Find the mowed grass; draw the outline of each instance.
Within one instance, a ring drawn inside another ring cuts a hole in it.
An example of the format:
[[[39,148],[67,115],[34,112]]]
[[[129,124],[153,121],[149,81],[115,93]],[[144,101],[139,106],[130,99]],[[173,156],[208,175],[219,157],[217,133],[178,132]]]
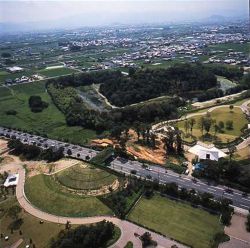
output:
[[[223,121],[225,125],[225,128],[223,129],[224,133],[217,133],[217,137],[223,142],[231,141],[235,139],[241,135],[242,133],[242,128],[244,128],[248,122],[244,114],[240,108],[239,107],[235,107],[231,112],[229,108],[230,107],[222,107],[210,112],[211,116],[212,119],[216,120],[217,125],[220,121]],[[192,117],[196,122],[194,126],[192,134],[197,138],[198,138],[199,140],[202,135],[201,129],[200,129],[199,125],[202,115],[198,116]],[[233,129],[231,130],[226,129],[226,122],[232,120],[233,122]],[[185,132],[184,123],[186,122],[182,121],[177,123],[178,128],[184,132]],[[210,130],[210,134],[213,135],[214,133],[214,127],[212,126]],[[202,111],[205,112],[205,110]]]
[[[147,227],[155,230],[172,238],[180,241],[195,248],[210,248],[213,237],[217,232],[223,231],[223,226],[219,222],[219,217],[211,214],[203,210],[194,208],[189,205],[177,202],[158,195],[156,195],[151,199],[142,198],[129,215],[128,218],[131,220]]]
[[[101,215],[111,215],[112,211],[105,205],[99,200],[95,197],[80,196],[69,193],[63,191],[61,187],[51,176],[41,175],[37,175],[26,180],[25,187],[25,192],[26,196],[31,203],[38,208],[48,213],[49,213],[61,216],[82,217],[94,216]]]
[[[65,75],[74,73],[78,72],[76,70],[69,68],[56,68],[52,69],[43,69],[38,71],[38,73],[44,76],[48,77],[52,77]]]
[[[103,186],[108,186],[112,184],[117,178],[116,176],[103,170],[97,168],[88,164],[83,163],[85,164],[80,163],[68,169],[62,171],[56,174],[56,178],[58,182],[67,187],[72,189],[81,190],[92,190],[99,189]],[[82,167],[85,166],[87,167]]]
[[[85,144],[92,138],[96,137],[96,132],[92,130],[81,128],[83,127],[67,127],[64,115],[59,111],[52,101],[45,88],[45,81],[31,83],[19,85],[8,88],[0,87],[0,125],[15,128],[21,128],[22,130],[33,131],[37,131],[42,134],[47,134],[49,138],[57,139],[62,138],[66,139],[73,143]],[[49,103],[49,106],[40,113],[32,113],[28,105],[28,100],[31,95],[37,95],[41,96],[43,100]],[[6,115],[5,111],[12,109],[18,111],[17,115]]]

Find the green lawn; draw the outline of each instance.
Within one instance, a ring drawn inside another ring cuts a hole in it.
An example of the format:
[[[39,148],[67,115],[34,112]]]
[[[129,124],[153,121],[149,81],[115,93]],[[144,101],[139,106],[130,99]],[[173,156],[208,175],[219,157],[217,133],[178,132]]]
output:
[[[80,190],[90,190],[99,189],[103,186],[108,186],[112,184],[117,178],[116,176],[112,174],[85,163],[80,163],[68,169],[62,171],[56,174],[56,178],[58,181],[60,183],[66,187],[73,189]],[[83,166],[87,166],[88,167],[83,167]]]
[[[142,198],[130,214],[128,218],[133,221],[166,235],[196,248],[207,248],[211,247],[211,241],[214,235],[218,232],[223,231],[223,226],[219,222],[219,217],[208,213],[206,211],[194,208],[189,205],[173,201],[155,194],[155,196],[151,199]]]
[[[0,87],[0,125],[5,126],[16,128],[20,128],[24,130],[33,131],[38,131],[41,133],[47,134],[49,138],[56,138],[54,139],[63,138],[68,139],[70,142],[84,144],[88,142],[88,140],[94,138],[96,135],[95,131],[87,129],[80,127],[68,127],[66,124],[65,117],[57,108],[53,103],[49,95],[45,90],[45,81],[31,83],[19,85],[11,87],[8,89],[4,87]],[[39,113],[32,113],[28,105],[28,100],[31,95],[40,95],[44,101],[49,102],[49,107],[45,109]],[[18,111],[17,115],[6,115],[4,111],[12,109]]]
[[[215,110],[211,112],[211,118],[215,120],[216,120],[217,125],[220,121],[223,121],[225,125],[227,120],[232,120],[233,122],[233,130],[227,130],[225,126],[224,130],[224,133],[217,133],[218,138],[223,142],[227,142],[227,140],[231,141],[235,139],[242,134],[241,130],[248,122],[245,116],[240,108],[234,108],[232,112],[230,111],[229,107],[222,107],[220,108]],[[196,122],[193,129],[193,135],[199,139],[202,135],[201,131],[199,127],[199,123],[202,116],[194,116],[196,117],[192,117]],[[177,123],[178,128],[183,131],[185,132],[184,123],[186,122],[182,121]],[[210,135],[214,135],[214,128],[212,127],[210,131]],[[205,112],[205,110],[204,110],[200,112]]]
[[[99,200],[95,197],[80,196],[72,194],[67,192],[63,192],[62,187],[50,176],[41,175],[37,175],[28,179],[25,184],[25,192],[27,197],[32,204],[46,212],[53,214],[64,216],[81,217],[93,216],[100,215],[111,215],[112,211],[105,205]]]
[[[65,75],[74,73],[78,72],[76,70],[68,68],[64,68],[64,67],[62,68],[46,69],[39,70],[38,73],[44,76],[48,77],[52,77]]]

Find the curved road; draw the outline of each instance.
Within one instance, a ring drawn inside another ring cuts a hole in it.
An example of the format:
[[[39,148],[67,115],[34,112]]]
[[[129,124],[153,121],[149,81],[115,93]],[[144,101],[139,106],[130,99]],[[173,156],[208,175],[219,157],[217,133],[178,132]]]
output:
[[[20,164],[20,167],[18,168],[19,178],[18,184],[16,188],[16,196],[18,201],[20,205],[25,211],[34,216],[40,219],[51,222],[57,223],[64,224],[68,221],[72,224],[89,224],[99,222],[103,220],[106,220],[111,222],[118,226],[121,230],[121,236],[119,240],[111,248],[123,248],[128,241],[132,241],[135,248],[142,247],[140,239],[133,236],[135,232],[141,235],[145,232],[148,231],[150,232],[154,240],[156,240],[159,246],[160,247],[164,247],[169,248],[174,244],[181,248],[185,248],[186,246],[180,244],[158,234],[154,233],[144,228],[142,228],[130,222],[115,217],[107,216],[86,217],[82,218],[74,218],[58,216],[46,213],[35,207],[30,203],[26,197],[24,191],[25,175],[25,171]]]
[[[177,119],[174,119],[166,121],[161,122],[156,124],[152,126],[152,130],[157,131],[160,127],[161,129],[161,125],[164,125],[173,122],[177,122],[182,121],[188,119],[192,117],[204,115],[206,115],[208,111],[209,113],[219,108],[228,107],[231,105],[218,105],[220,106],[215,106],[210,108],[207,110],[203,112],[195,113],[191,113],[183,116]],[[233,106],[236,108],[240,108],[242,111],[248,115],[250,114],[250,113],[248,105],[250,102],[250,100],[249,100],[245,102],[240,106]]]

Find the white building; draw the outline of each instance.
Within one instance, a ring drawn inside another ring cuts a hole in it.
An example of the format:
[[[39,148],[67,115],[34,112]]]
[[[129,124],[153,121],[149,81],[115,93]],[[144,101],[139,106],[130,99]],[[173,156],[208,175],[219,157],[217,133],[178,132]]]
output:
[[[22,72],[24,69],[18,66],[12,66],[14,67],[10,67],[6,68],[9,72],[14,73],[18,72]]]
[[[219,159],[220,158],[228,156],[224,152],[217,148],[213,145],[207,145],[200,142],[197,142],[197,144],[189,149],[188,151],[193,154],[197,156],[199,160],[209,160],[218,161]]]
[[[18,184],[19,174],[10,174],[7,178],[4,183],[4,187],[15,186]]]

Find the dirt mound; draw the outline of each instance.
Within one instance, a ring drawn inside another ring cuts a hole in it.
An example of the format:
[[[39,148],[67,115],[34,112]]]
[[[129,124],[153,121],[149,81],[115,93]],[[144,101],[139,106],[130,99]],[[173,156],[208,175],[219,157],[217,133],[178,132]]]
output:
[[[95,146],[104,147],[111,146],[109,145],[113,146],[115,143],[113,140],[109,139],[95,139],[91,141],[91,145]]]
[[[165,152],[161,149],[153,149],[145,147],[138,145],[135,145],[127,147],[127,152],[132,155],[135,156],[140,159],[149,161],[153,163],[164,165],[166,161],[165,154]]]

